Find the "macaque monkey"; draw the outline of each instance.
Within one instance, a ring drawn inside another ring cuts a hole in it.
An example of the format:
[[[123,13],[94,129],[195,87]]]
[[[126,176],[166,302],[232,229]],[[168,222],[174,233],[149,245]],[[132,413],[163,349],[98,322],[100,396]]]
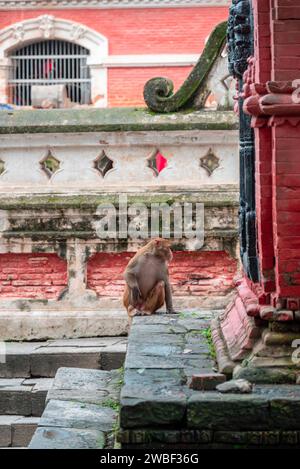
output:
[[[145,246],[137,251],[135,255],[130,261],[125,269],[124,276],[126,282],[123,300],[124,305],[130,318],[137,315],[150,315],[163,306],[166,301],[167,313],[174,313],[172,301],[172,294],[169,280],[168,265],[173,256],[168,241],[160,238],[152,240]]]

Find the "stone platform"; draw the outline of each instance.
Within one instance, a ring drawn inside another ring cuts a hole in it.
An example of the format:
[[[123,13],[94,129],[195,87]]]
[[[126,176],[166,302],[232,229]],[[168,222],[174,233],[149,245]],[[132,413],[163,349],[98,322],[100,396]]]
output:
[[[300,447],[300,387],[295,385],[255,385],[252,394],[222,394],[217,391],[196,391],[188,387],[193,374],[215,372],[214,354],[209,327],[211,320],[216,314],[205,312],[169,316],[157,315],[150,317],[136,317],[133,322],[129,338],[128,351],[125,363],[124,385],[121,392],[120,429],[118,438],[123,448],[169,448],[173,447],[188,448],[259,448],[263,447],[280,448]]]

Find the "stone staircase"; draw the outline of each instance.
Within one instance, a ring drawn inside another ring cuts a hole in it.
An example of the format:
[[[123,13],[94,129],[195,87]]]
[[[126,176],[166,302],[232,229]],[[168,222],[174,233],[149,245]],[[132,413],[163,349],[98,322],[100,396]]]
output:
[[[42,342],[18,343],[5,343],[5,351],[1,350],[0,363],[0,447],[27,447],[39,423],[40,417],[44,410],[47,393],[52,386],[57,370],[62,367],[101,370],[107,371],[120,368],[123,364],[125,358],[127,338],[123,337],[105,337],[99,338],[52,340]]]
[[[46,402],[46,407],[40,419],[38,426],[28,447],[32,449],[110,449],[115,447],[115,439],[119,410],[120,391],[123,381],[123,374],[121,369],[108,371],[74,368],[60,368],[56,375],[52,386],[47,395]]]

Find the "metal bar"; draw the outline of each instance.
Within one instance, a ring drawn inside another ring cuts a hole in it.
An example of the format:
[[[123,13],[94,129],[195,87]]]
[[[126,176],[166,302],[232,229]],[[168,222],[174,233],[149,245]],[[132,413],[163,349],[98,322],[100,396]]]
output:
[[[22,88],[22,101],[24,105],[27,105],[27,81],[24,86]],[[30,61],[29,60],[25,62],[25,76],[28,77],[29,75],[29,65]]]
[[[33,54],[35,58],[49,58],[49,57],[58,59],[61,58],[79,58],[88,57],[88,55],[78,54],[70,55],[72,54],[48,54],[50,55],[42,54]],[[11,56],[10,55],[11,59],[15,59],[22,60],[32,59],[34,57],[31,55],[27,55],[21,56],[13,55],[15,56]]]
[[[89,51],[83,47],[76,44],[65,41],[55,40],[49,40],[31,44],[16,51],[11,57],[13,65],[9,83],[11,90],[12,101],[18,105],[27,105],[31,104],[31,86],[34,84],[46,85],[53,84],[67,84],[68,94],[71,101],[84,104],[89,102],[91,82],[89,75],[89,70],[86,63]]]
[[[57,79],[52,80],[44,79],[29,79],[31,80],[25,79],[16,79],[10,80],[10,83],[15,84],[30,83],[35,84],[41,82],[46,83],[59,82],[68,83],[66,82],[75,83],[79,83],[83,82],[86,83],[90,83],[90,79],[83,79],[77,78],[79,79],[74,79],[70,80],[70,79],[59,78]]]

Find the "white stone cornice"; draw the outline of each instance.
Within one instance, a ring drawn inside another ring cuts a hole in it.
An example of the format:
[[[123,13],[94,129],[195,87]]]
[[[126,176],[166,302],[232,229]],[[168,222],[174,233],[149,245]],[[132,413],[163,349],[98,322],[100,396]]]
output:
[[[167,66],[165,67],[180,66],[182,67],[187,66],[191,66],[195,65],[200,55],[200,50],[198,54],[157,54],[149,55],[151,54],[137,55],[110,55],[105,58],[102,65],[104,67],[112,68],[145,67],[158,67]]]
[[[10,9],[14,10],[23,9],[39,9],[43,8],[47,9],[51,8],[55,9],[78,8],[108,9],[113,8],[159,8],[178,7],[182,8],[186,7],[223,6],[227,6],[232,2],[229,0],[0,0],[0,10],[5,10]]]

